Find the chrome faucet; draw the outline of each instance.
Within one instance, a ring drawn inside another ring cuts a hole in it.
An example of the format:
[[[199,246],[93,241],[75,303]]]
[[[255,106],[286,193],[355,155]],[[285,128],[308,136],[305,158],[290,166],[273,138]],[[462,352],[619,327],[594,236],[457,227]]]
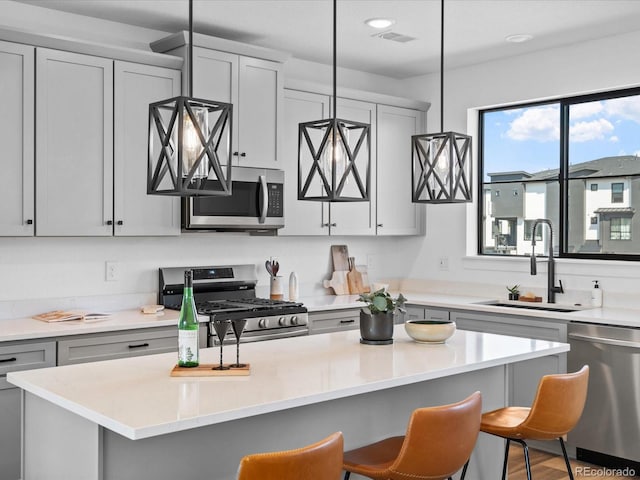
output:
[[[537,268],[535,252],[536,238],[535,234],[537,226],[540,224],[546,224],[549,228],[548,255],[548,266],[547,271],[548,275],[547,288],[547,303],[555,303],[555,293],[564,293],[564,292],[561,280],[559,280],[559,286],[555,286],[555,262],[553,254],[553,229],[552,222],[547,219],[538,219],[534,221],[532,229],[532,239],[531,243],[532,247],[531,258],[531,275],[537,275]]]

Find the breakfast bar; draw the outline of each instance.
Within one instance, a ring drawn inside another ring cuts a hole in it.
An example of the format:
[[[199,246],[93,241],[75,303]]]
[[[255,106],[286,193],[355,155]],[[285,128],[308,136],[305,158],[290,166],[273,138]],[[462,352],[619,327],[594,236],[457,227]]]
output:
[[[479,389],[483,394],[483,411],[504,406],[510,364],[568,351],[568,344],[459,330],[445,344],[424,344],[415,342],[397,325],[393,345],[360,345],[358,330],[243,344],[240,350],[241,361],[250,364],[250,376],[202,377],[170,377],[176,358],[174,353],[10,373],[7,380],[23,390],[23,479],[28,480],[118,480],[127,478],[150,479],[167,478],[233,480],[241,457],[250,453],[295,448],[315,441],[335,431],[343,431],[347,450],[390,435],[403,434],[410,414],[415,408],[458,401]],[[498,477],[502,462],[496,452],[502,441],[481,434],[470,465],[468,479],[488,479]],[[219,353],[218,347],[201,351],[201,363],[216,363]],[[235,361],[235,347],[225,347],[225,361]]]

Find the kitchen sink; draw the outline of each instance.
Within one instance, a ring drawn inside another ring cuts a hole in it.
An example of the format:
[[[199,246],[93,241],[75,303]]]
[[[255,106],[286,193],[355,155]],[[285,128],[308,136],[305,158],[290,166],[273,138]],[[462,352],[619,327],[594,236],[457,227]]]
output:
[[[585,307],[579,306],[570,306],[550,304],[547,303],[543,304],[533,302],[528,303],[522,302],[487,301],[484,302],[477,302],[476,304],[511,308],[515,308],[533,310],[537,310],[557,312],[572,312],[586,309]]]

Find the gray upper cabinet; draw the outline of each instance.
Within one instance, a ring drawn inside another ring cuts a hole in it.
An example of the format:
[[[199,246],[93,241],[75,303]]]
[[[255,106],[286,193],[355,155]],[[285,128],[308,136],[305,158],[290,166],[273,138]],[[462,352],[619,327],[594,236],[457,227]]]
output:
[[[411,192],[411,159],[412,153],[411,136],[423,132],[423,113],[417,110],[382,105],[378,105],[377,114],[378,147],[377,152],[377,202],[376,231],[378,235],[416,235],[424,232],[426,214],[424,205],[412,203]]]
[[[294,90],[285,90],[284,111],[283,160],[283,165],[286,180],[284,186],[285,210],[285,227],[279,231],[279,235],[317,235],[326,236],[329,232],[329,204],[324,202],[308,201],[298,201],[298,135],[299,123],[329,118],[330,97],[325,95]],[[306,148],[304,154],[311,158],[310,154]]]
[[[113,228],[113,61],[108,59],[47,49],[37,49],[36,56],[36,207],[37,215],[36,234],[40,236],[111,236]]]
[[[281,168],[279,138],[281,131],[283,100],[283,64],[278,62],[249,57],[198,46],[193,47],[193,97],[233,104],[232,149],[232,165],[271,168]],[[186,48],[182,47],[168,53],[186,56]],[[187,93],[188,86],[185,82],[182,92]],[[183,77],[188,79],[188,70]]]
[[[114,65],[114,234],[118,236],[153,235],[180,235],[180,199],[175,197],[146,194],[148,129],[149,104],[181,95],[181,76],[178,70],[126,62],[116,61]]]
[[[0,42],[0,103],[3,113],[0,117],[0,145],[2,145],[2,173],[0,177],[0,236],[32,236],[34,232],[34,146],[33,142],[34,128],[34,48],[24,45]]]

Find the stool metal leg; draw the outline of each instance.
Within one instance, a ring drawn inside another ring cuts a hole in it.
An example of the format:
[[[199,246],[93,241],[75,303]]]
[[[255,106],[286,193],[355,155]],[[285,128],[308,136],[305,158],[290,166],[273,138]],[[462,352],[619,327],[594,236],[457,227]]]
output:
[[[569,459],[566,450],[564,442],[562,438],[562,437],[557,438],[559,439],[561,446],[565,462],[570,480],[574,480],[574,478]]]
[[[508,438],[506,438],[505,451],[503,467],[502,474],[502,480],[506,480],[507,468],[509,452],[510,444],[511,440]]]
[[[460,480],[464,480],[465,478],[466,473],[468,468],[469,462],[471,460],[467,460],[467,461],[464,465],[461,475]]]
[[[345,471],[344,479],[342,480],[349,480],[351,471]]]

